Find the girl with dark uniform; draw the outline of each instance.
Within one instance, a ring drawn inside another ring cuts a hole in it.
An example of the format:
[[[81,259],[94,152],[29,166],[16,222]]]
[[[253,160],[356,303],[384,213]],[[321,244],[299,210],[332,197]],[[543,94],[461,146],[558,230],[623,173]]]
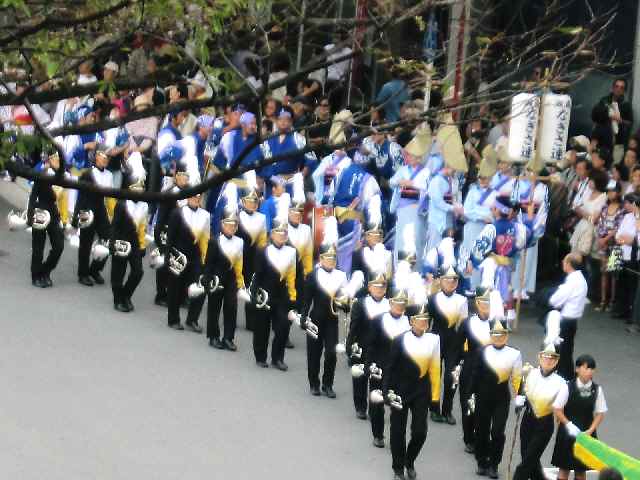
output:
[[[563,411],[556,414],[560,424],[551,463],[559,469],[557,480],[567,480],[572,469],[576,480],[585,480],[587,467],[573,456],[573,445],[575,441],[575,435],[579,432],[583,432],[597,439],[596,430],[602,421],[607,410],[607,406],[602,387],[593,382],[592,378],[596,367],[596,363],[592,355],[580,355],[575,362],[576,378],[568,383],[569,397]]]
[[[52,286],[50,274],[56,266],[62,254],[64,247],[64,235],[61,223],[61,218],[57,203],[57,190],[61,188],[35,179],[29,199],[27,214],[27,225],[32,226],[32,251],[31,266],[32,284],[37,287],[46,288]],[[49,156],[48,161],[43,170],[47,175],[54,175],[60,167],[58,153]],[[43,258],[47,234],[52,245],[47,259],[43,263]],[[46,218],[47,214],[43,211],[48,212],[48,222]],[[34,217],[38,211],[37,218]]]

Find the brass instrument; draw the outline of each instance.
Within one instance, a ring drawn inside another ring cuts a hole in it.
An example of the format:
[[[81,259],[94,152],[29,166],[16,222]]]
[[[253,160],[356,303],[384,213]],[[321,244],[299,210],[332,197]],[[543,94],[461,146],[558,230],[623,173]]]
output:
[[[169,251],[168,262],[168,269],[173,275],[178,276],[184,271],[187,265],[188,261],[186,255],[174,247]]]
[[[78,225],[80,229],[86,228],[92,225],[94,218],[94,214],[92,210],[80,210],[78,214]]]
[[[128,257],[131,252],[131,243],[127,241],[117,239],[114,243],[114,255],[119,257],[124,258]]]
[[[33,219],[32,227],[37,230],[45,230],[48,226],[51,220],[51,216],[49,211],[45,209],[35,208],[34,212]]]

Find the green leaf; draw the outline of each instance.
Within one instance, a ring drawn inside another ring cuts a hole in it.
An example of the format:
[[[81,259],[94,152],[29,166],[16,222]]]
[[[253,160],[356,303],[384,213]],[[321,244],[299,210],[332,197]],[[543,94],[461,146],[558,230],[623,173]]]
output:
[[[583,27],[577,26],[568,26],[566,27],[557,27],[555,30],[560,33],[568,35],[574,35],[574,36],[579,34],[584,31]]]

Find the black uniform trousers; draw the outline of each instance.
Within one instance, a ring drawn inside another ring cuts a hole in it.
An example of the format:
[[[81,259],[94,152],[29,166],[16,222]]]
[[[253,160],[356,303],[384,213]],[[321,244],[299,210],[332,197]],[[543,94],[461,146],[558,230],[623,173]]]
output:
[[[257,310],[254,317],[253,334],[253,348],[256,361],[266,361],[270,333],[272,329],[274,334],[272,343],[271,356],[273,362],[284,361],[285,347],[290,328],[290,323],[288,317],[289,302],[277,299],[270,303],[271,310]]]
[[[180,315],[179,310],[181,305],[186,299],[186,293],[189,285],[197,280],[200,274],[201,268],[199,261],[188,260],[187,266],[180,275],[177,276],[170,272],[168,275],[168,325],[180,324]],[[190,303],[187,319],[187,323],[192,324],[197,322],[203,299],[200,299],[200,310],[196,306],[198,303],[197,299]]]
[[[245,326],[248,331],[253,331],[254,327],[255,320],[255,316],[257,315],[255,307],[251,302],[246,302],[244,307],[245,313]]]
[[[506,438],[505,431],[510,405],[511,396],[507,384],[495,388],[499,390],[492,392],[480,392],[476,394],[476,408],[475,412],[476,428],[475,454],[478,465],[485,468],[491,466],[497,467],[501,463]]]
[[[368,372],[365,371],[365,375],[358,378],[352,377],[353,393],[353,399],[355,410],[359,412],[366,412],[368,403],[368,392],[369,390],[368,385],[369,377]]]
[[[572,380],[575,376],[575,368],[573,359],[574,339],[577,329],[577,319],[571,319],[562,317],[560,324],[560,336],[563,340],[559,348],[560,357],[558,365],[558,374],[566,380]]]
[[[462,366],[459,383],[459,397],[462,417],[461,421],[463,433],[463,439],[464,443],[474,445],[476,440],[475,432],[476,428],[476,414],[469,412],[469,407],[468,402],[471,397],[472,393],[471,389],[473,362],[478,360],[469,355],[468,355]]]
[[[32,229],[32,248],[31,269],[32,279],[49,274],[56,267],[64,249],[64,234],[57,217],[52,217],[49,224],[45,230]],[[45,261],[43,263],[44,252],[47,234],[51,244],[51,249]]]
[[[521,462],[515,470],[513,480],[546,480],[540,460],[540,459],[553,434],[554,428],[554,418],[552,413],[541,418],[536,418],[531,409],[527,405],[522,421],[520,429],[521,457]]]
[[[427,415],[429,408],[431,392],[429,391],[416,396],[408,401],[403,398],[403,406],[402,410],[397,410],[391,407],[390,424],[390,439],[392,458],[392,467],[394,471],[402,471],[406,466],[413,467],[414,463],[426,440],[427,434]],[[411,411],[411,425],[410,430],[411,436],[408,446],[406,442],[406,430],[409,411]]]
[[[111,282],[114,299],[114,304],[126,299],[130,299],[141,280],[143,276],[142,254],[141,250],[132,248],[130,254],[126,257],[122,257],[115,255],[112,256],[111,269]],[[124,279],[127,267],[129,263],[130,271],[126,283]]]
[[[370,402],[368,412],[371,424],[372,434],[374,438],[384,438],[384,422],[385,412],[383,403],[375,404]],[[378,389],[382,390],[383,381],[370,378],[369,381],[369,392]],[[368,372],[368,365],[365,371]]]
[[[456,388],[454,387],[452,374],[457,365],[456,361],[458,357],[459,352],[456,351],[455,344],[455,338],[445,339],[442,346],[443,348],[441,353],[443,378],[443,392],[441,410],[441,414],[446,416],[451,414],[453,406],[453,401],[455,394]]]
[[[338,341],[338,319],[333,317],[327,317],[318,319],[312,318],[313,323],[317,325],[318,329],[318,338],[316,339],[307,336],[307,362],[309,383],[311,387],[319,387],[320,360],[324,350],[324,365],[322,379],[322,386],[333,387],[337,359],[336,350],[336,345]]]
[[[108,239],[109,237],[108,226],[97,229],[95,223],[87,227],[80,229],[78,256],[78,276],[83,277],[96,274],[101,272],[105,265],[108,257],[101,260],[90,260],[94,237],[97,234],[100,239]]]
[[[223,322],[224,334],[223,338],[230,340],[234,340],[237,318],[237,289],[225,284],[224,289],[220,290],[208,295],[207,322],[207,338],[220,338],[221,333],[219,323],[219,318],[221,310],[223,311]]]
[[[166,299],[168,294],[167,292],[169,271],[165,264],[156,269],[156,299]]]

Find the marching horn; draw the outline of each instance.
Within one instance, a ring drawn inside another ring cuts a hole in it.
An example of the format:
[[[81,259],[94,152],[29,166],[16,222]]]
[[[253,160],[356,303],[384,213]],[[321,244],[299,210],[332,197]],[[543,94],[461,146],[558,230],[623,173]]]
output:
[[[94,214],[92,210],[80,210],[78,214],[78,225],[81,230],[90,226],[91,226],[94,220]]]
[[[169,253],[168,261],[168,269],[173,275],[178,276],[184,271],[187,265],[187,259],[186,255],[173,247]]]
[[[33,217],[32,222],[32,227],[37,230],[46,230],[51,220],[51,216],[49,211],[45,209],[35,208]]]
[[[381,381],[382,379],[382,369],[375,364],[377,363],[372,363],[369,368],[370,378],[377,381]]]
[[[351,358],[355,360],[357,360],[361,359],[362,355],[363,352],[361,347],[359,347],[358,343],[354,343],[351,347]]]
[[[131,243],[127,241],[117,239],[114,243],[114,255],[123,258],[127,258],[131,251]]]
[[[396,394],[393,390],[389,390],[387,397],[389,401],[391,407],[397,410],[402,410],[403,407],[402,400],[401,396]]]
[[[268,311],[270,310],[270,306],[268,304],[269,299],[269,295],[267,291],[262,288],[258,288],[257,290],[256,297],[256,305],[255,305],[257,309],[263,309]]]
[[[26,211],[19,213],[14,212],[16,211],[11,210],[7,216],[7,220],[9,227],[9,231],[14,231],[24,229],[27,227],[27,215]]]
[[[371,391],[369,399],[371,404],[380,404],[384,402],[384,398],[383,393],[380,389],[375,389]]]
[[[365,375],[365,368],[364,364],[356,364],[351,367],[351,374],[353,378],[359,378]]]

